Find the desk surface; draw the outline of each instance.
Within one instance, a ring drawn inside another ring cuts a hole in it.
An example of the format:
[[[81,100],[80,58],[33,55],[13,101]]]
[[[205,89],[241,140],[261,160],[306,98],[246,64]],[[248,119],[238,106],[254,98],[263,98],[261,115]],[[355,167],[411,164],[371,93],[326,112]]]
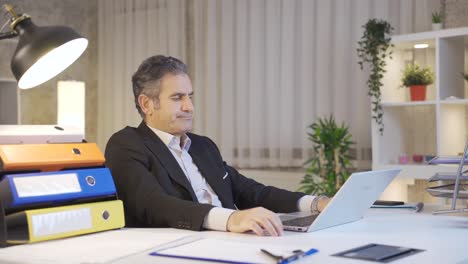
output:
[[[148,255],[157,246],[185,236],[197,236],[249,243],[260,246],[265,244],[284,245],[291,247],[313,247],[319,249],[318,253],[303,259],[299,263],[373,263],[366,261],[358,261],[336,257],[330,255],[369,243],[379,243],[424,249],[423,252],[390,263],[468,263],[468,216],[448,216],[440,215],[434,216],[427,213],[414,213],[410,211],[395,209],[370,209],[361,221],[309,233],[285,232],[283,237],[258,237],[254,235],[211,231],[197,232],[173,229],[150,229],[128,228],[77,237],[34,244],[22,245],[0,249],[0,263],[132,263],[160,263],[162,259]],[[164,258],[164,263],[207,263],[176,259]],[[207,249],[208,252],[215,249]]]

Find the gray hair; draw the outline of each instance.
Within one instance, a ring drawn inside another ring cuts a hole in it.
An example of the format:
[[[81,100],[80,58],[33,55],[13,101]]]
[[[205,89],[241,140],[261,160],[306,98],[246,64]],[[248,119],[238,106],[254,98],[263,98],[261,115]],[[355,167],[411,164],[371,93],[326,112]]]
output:
[[[168,57],[161,55],[157,55],[148,58],[142,62],[132,77],[132,83],[135,102],[136,107],[140,115],[144,118],[144,114],[138,102],[138,97],[142,94],[158,101],[160,92],[162,78],[167,74],[188,74],[187,67],[184,63],[176,58],[168,56]]]

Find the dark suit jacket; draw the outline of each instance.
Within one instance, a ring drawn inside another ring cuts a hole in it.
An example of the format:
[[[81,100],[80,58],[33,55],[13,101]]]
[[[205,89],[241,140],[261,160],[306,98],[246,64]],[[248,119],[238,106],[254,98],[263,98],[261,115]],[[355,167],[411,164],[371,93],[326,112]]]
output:
[[[134,227],[170,227],[195,230],[201,230],[204,219],[213,206],[199,203],[187,178],[168,148],[143,121],[138,128],[127,127],[114,134],[107,143],[105,154],[106,164],[111,170],[116,186],[119,198],[124,202],[126,225]],[[224,208],[243,209],[261,206],[276,212],[290,212],[297,211],[297,201],[305,194],[265,186],[240,174],[224,162],[217,147],[209,138],[189,133],[188,135],[192,141],[189,153],[203,176],[218,196]]]

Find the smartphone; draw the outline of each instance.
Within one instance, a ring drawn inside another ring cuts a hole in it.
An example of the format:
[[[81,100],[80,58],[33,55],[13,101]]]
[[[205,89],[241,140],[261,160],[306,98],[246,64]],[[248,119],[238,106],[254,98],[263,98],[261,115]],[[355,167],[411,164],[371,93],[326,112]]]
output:
[[[373,205],[391,206],[402,205],[404,205],[404,202],[402,201],[383,200],[376,200]]]

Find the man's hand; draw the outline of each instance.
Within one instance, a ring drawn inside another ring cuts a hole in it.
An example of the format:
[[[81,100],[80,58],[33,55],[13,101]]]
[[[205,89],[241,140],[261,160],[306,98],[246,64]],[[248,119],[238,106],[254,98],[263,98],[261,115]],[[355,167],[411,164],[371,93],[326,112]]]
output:
[[[283,233],[283,227],[281,221],[277,215],[273,212],[262,207],[258,207],[250,209],[237,211],[233,212],[228,220],[227,225],[227,231],[232,232],[240,233],[248,231],[252,231],[258,235],[261,236],[265,235],[264,230],[272,236],[281,236]]]
[[[331,200],[331,198],[326,198],[319,200],[317,205],[317,209],[320,211],[318,212],[322,212],[323,210]]]

